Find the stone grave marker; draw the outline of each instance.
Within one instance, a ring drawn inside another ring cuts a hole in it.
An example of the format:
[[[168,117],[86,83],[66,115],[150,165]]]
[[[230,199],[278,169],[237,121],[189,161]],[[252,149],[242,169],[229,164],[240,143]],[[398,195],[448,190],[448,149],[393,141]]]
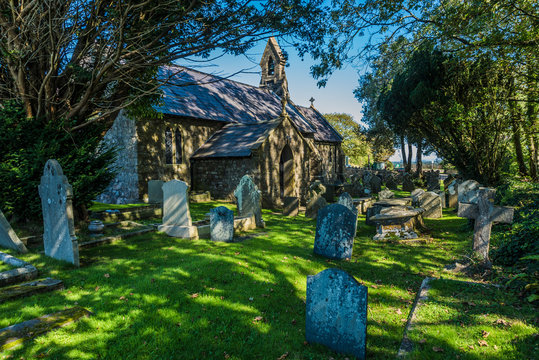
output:
[[[353,200],[351,196],[346,192],[344,192],[339,196],[338,203],[339,204],[343,205],[353,212],[357,212],[357,209],[355,208]]]
[[[294,217],[292,216],[297,216],[299,212],[299,198],[297,197],[284,197],[283,202],[283,215]]]
[[[210,210],[210,235],[212,241],[229,242],[233,242],[234,230],[234,215],[233,211],[223,206],[219,206]]]
[[[416,189],[412,191],[410,195],[411,195],[412,199],[412,205],[417,207],[418,205],[419,207],[419,200],[420,196],[424,194],[426,192],[422,189]]]
[[[240,181],[234,192],[234,194],[237,200],[237,205],[239,216],[245,216],[254,215],[255,217],[257,227],[265,227],[265,223],[262,219],[261,212],[261,194],[253,180],[249,175],[244,175]]]
[[[468,180],[463,182],[458,185],[458,203],[477,203],[478,199],[478,191],[481,185],[477,181],[473,180]]]
[[[458,187],[459,181],[455,179],[448,185],[447,190],[447,201],[446,203],[447,207],[453,208],[457,208],[458,206]]]
[[[323,196],[326,190],[325,186],[318,180],[317,180],[309,186],[308,199],[306,206],[305,216],[309,218],[316,219],[319,210],[327,205],[327,201]]]
[[[367,317],[367,305],[368,289],[356,281],[351,275],[340,269],[328,269],[307,278],[306,315],[306,340],[311,343],[316,343],[324,345],[339,353],[352,354],[358,359],[365,359],[366,349]]]
[[[386,187],[391,190],[398,190],[397,182],[394,178],[393,176],[389,176],[386,182]]]
[[[439,171],[432,170],[425,173],[426,180],[427,184],[427,191],[439,191],[440,189],[440,178],[439,180],[440,175]]]
[[[163,192],[162,187],[164,183],[164,181],[160,180],[150,180],[148,183],[148,203],[163,203]]]
[[[353,249],[353,243],[357,226],[357,214],[340,204],[331,204],[319,210],[317,218],[317,222],[314,246],[314,253],[333,259],[342,259],[351,258]]]
[[[490,188],[480,187],[477,192],[477,203],[459,203],[457,216],[475,220],[474,227],[474,234],[473,249],[485,263],[490,263],[488,256],[492,223],[512,223],[514,214],[514,208],[508,207],[494,206],[493,203],[496,190]]]
[[[391,190],[387,189],[385,189],[378,193],[378,198],[381,200],[387,199],[394,198],[394,194]]]
[[[74,229],[74,221],[72,203],[73,192],[72,187],[68,182],[59,163],[55,159],[51,159],[46,162],[40,184],[38,188],[42,206],[44,226],[44,232],[43,237],[45,254],[50,257],[69,262],[79,267],[79,250],[77,238]]]
[[[370,187],[373,194],[378,194],[381,190],[382,181],[381,178],[375,175],[370,179]]]
[[[444,187],[444,191],[448,191],[447,190],[449,186],[455,179],[456,178],[452,175],[454,174],[449,174],[443,181]]]
[[[0,247],[8,248],[14,250],[18,252],[25,253],[28,251],[26,247],[19,238],[16,234],[0,209]]]
[[[412,178],[410,174],[405,173],[403,176],[402,190],[404,191],[411,192],[415,189],[415,186],[412,180]]]
[[[447,208],[447,193],[448,192],[439,190],[434,192],[440,197],[442,208]]]
[[[394,206],[392,207],[382,208],[379,214],[374,216],[369,219],[377,225],[377,231],[373,239],[376,240],[383,240],[389,238],[396,237],[400,239],[413,239],[418,238],[417,232],[419,228],[424,228],[422,216],[424,209],[420,208],[415,209],[404,206]]]
[[[369,207],[367,208],[366,213],[366,225],[376,225],[370,218],[380,213],[383,208],[391,207],[396,206],[409,206],[413,203],[411,198],[394,198],[392,199],[388,199],[380,200],[374,203]]]
[[[428,191],[418,196],[417,206],[424,209],[423,218],[442,218],[442,202],[440,196],[434,192]]]
[[[174,179],[163,184],[163,223],[158,226],[158,230],[164,232],[168,235],[174,237],[192,239],[198,238],[197,229],[193,226],[190,214],[187,194],[188,186],[184,181]]]

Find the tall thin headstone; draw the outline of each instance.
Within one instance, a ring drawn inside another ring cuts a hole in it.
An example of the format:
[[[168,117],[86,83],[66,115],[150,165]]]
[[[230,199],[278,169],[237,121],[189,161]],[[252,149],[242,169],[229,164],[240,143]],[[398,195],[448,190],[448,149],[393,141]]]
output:
[[[75,236],[73,211],[72,202],[73,192],[72,187],[65,176],[59,163],[55,159],[51,159],[46,162],[39,187],[39,194],[41,198],[44,224],[44,232],[43,237],[45,254],[53,258],[66,261],[79,267],[79,253],[77,237]]]
[[[195,239],[198,237],[197,228],[193,226],[190,214],[187,194],[188,186],[185,182],[178,180],[171,180],[162,185],[163,193],[163,224],[158,226],[158,230],[166,233],[167,235],[180,238]]]
[[[237,200],[237,207],[240,216],[247,216],[254,215],[257,227],[266,227],[261,215],[261,194],[253,180],[249,175],[244,175],[241,179],[234,192],[234,194]]]
[[[316,343],[324,345],[339,353],[352,354],[358,359],[365,359],[366,353],[367,313],[368,288],[360,284],[350,275],[341,269],[327,269],[317,274],[307,278],[306,315],[306,340],[311,343]]]
[[[12,249],[25,254],[28,250],[16,234],[0,209],[0,247]]]
[[[351,258],[353,249],[353,243],[357,226],[357,214],[340,204],[331,204],[319,210],[317,218],[317,222],[314,246],[314,253],[333,259],[342,259]]]

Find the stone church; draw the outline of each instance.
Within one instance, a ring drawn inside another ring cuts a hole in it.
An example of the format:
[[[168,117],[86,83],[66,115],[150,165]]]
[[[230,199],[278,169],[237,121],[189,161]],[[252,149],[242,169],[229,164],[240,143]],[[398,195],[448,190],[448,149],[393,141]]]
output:
[[[210,191],[213,199],[232,199],[234,190],[243,175],[251,175],[262,193],[263,205],[267,207],[280,207],[285,196],[299,197],[304,204],[309,183],[317,178],[330,183],[342,177],[344,165],[344,155],[341,147],[342,137],[313,106],[305,107],[296,105],[289,99],[284,57],[276,40],[270,37],[260,63],[262,72],[260,86],[252,86],[180,66],[166,66],[160,69],[160,76],[169,80],[162,86],[163,96],[161,105],[155,109],[163,115],[159,118],[145,118],[131,119],[121,112],[105,136],[105,142],[114,146],[119,150],[116,166],[119,173],[106,190],[97,200],[106,203],[128,203],[147,199],[148,181],[180,179],[188,183],[191,191]]]

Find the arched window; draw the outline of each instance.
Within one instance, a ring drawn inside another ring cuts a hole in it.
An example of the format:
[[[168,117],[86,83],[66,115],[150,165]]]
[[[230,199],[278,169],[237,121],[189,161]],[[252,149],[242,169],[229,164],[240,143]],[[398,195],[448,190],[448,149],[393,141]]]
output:
[[[267,70],[268,68],[268,75],[274,75],[275,71],[275,66],[274,61],[272,57],[270,57],[268,61]]]
[[[172,133],[171,129],[167,127],[165,131],[165,164],[172,164]]]
[[[180,128],[176,128],[175,133],[175,163],[177,164],[181,164],[182,162],[182,144],[181,133],[179,129]]]

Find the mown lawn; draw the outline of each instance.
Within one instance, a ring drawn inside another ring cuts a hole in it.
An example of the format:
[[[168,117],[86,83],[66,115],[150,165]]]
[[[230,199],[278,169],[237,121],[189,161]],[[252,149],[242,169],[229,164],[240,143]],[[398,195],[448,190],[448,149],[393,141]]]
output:
[[[3,353],[14,358],[125,359],[276,359],[286,354],[282,359],[345,359],[345,355],[338,355],[321,346],[304,343],[306,277],[331,267],[338,267],[348,272],[369,289],[367,357],[371,359],[387,359],[395,357],[401,341],[406,320],[416,293],[424,276],[455,277],[442,271],[442,267],[470,250],[470,232],[465,221],[446,210],[444,220],[426,220],[432,242],[414,245],[373,241],[374,227],[366,226],[361,216],[352,259],[348,261],[327,260],[312,253],[316,222],[303,216],[287,218],[265,209],[262,213],[268,227],[251,232],[249,239],[239,243],[214,243],[208,240],[192,241],[172,238],[156,233],[142,235],[119,243],[80,251],[82,267],[77,269],[37,254],[20,256],[39,268],[43,277],[49,276],[64,280],[67,290],[49,294],[43,294],[0,305],[0,328],[79,304],[95,313],[92,317],[29,342],[22,347]],[[216,203],[191,204],[192,220],[200,220]]]

